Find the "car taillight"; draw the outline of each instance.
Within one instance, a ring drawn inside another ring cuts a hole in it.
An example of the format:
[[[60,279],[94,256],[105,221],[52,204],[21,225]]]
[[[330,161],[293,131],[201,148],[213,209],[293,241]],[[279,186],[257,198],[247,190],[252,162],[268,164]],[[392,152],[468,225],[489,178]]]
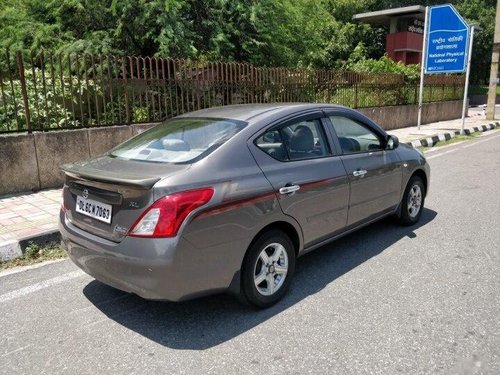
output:
[[[138,219],[131,228],[128,235],[134,237],[175,237],[185,218],[194,210],[209,202],[212,197],[214,192],[214,188],[205,188],[201,189],[191,190],[172,194],[164,197],[153,203]]]

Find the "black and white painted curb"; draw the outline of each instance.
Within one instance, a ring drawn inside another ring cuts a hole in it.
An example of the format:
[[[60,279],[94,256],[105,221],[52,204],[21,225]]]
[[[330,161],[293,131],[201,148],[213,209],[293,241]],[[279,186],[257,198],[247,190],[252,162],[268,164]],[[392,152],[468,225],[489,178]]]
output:
[[[410,145],[415,148],[420,147],[430,147],[434,146],[437,142],[442,141],[446,141],[451,139],[460,134],[460,129],[455,131],[449,132],[434,136],[406,143],[406,144]],[[490,124],[464,129],[465,136],[475,132],[482,132],[495,129],[497,125],[500,126],[500,121],[495,123],[488,123]]]
[[[0,261],[5,261],[15,259],[23,256],[25,249],[31,244],[36,244],[40,246],[45,246],[52,243],[61,242],[61,237],[59,232],[56,228],[37,235],[27,237],[20,239],[7,241],[0,244]]]

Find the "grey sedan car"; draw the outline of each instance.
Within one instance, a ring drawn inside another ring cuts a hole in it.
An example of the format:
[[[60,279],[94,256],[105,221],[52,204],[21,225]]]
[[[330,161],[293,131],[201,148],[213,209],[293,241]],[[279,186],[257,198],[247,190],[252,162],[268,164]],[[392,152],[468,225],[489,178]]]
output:
[[[75,264],[101,282],[148,299],[178,301],[229,290],[248,303],[260,307],[270,306],[283,297],[292,280],[296,259],[303,254],[383,217],[393,215],[403,224],[412,225],[420,219],[429,183],[429,167],[420,151],[402,144],[358,111],[339,106],[318,104],[257,104],[219,107],[188,113],[165,122],[125,142],[101,157],[63,166],[66,175],[60,219],[60,229],[70,257]]]

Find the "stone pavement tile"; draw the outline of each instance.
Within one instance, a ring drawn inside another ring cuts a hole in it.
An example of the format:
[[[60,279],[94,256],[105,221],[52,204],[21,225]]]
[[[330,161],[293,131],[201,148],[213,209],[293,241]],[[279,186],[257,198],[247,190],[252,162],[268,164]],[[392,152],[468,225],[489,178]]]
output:
[[[21,222],[13,223],[7,226],[5,226],[6,230],[4,230],[4,232],[13,231],[20,229],[27,228],[25,227],[30,227],[34,226],[34,223],[31,222],[23,218],[23,219]]]
[[[44,209],[46,205],[40,204],[42,205],[38,204],[33,204],[33,209],[32,211],[34,214],[45,211],[45,209]]]
[[[2,242],[6,242],[10,240],[14,239],[14,235],[11,233],[6,233],[4,234],[0,234],[0,243]]]
[[[42,233],[48,230],[57,230],[57,225],[61,199],[61,189],[51,189],[33,193],[28,193],[0,198],[0,243],[15,239],[19,239],[30,236]]]
[[[57,203],[51,203],[47,205],[46,205],[44,209],[47,211],[52,211],[57,210],[58,212],[61,207],[61,203],[59,202],[55,202]]]
[[[43,211],[48,212],[55,212],[59,210],[60,206],[59,204],[55,204],[49,203],[47,204],[41,203],[39,204],[33,204],[34,208],[33,207],[34,212],[39,212]]]
[[[53,199],[49,197],[41,195],[39,195],[37,200],[31,201],[29,202],[32,204],[41,204],[39,203],[53,204],[61,201],[59,200],[61,199]]]
[[[59,202],[61,199],[61,193],[60,189],[56,189],[58,190],[54,190],[48,191],[43,193],[42,196],[53,201]]]
[[[14,231],[14,238],[18,239],[30,236],[35,235],[42,232],[42,230],[37,227],[33,228],[27,227],[29,228],[25,228]]]
[[[45,213],[44,211],[39,209],[35,207],[33,211],[32,210],[28,216],[29,217],[34,217],[42,215],[46,214]]]
[[[32,215],[28,217],[27,218],[28,221],[36,221],[40,222],[40,221],[44,222],[51,219],[54,216],[43,212],[39,213],[41,214]]]
[[[44,229],[48,229],[57,228],[58,226],[58,221],[56,220],[53,221],[55,222],[48,223],[41,225],[40,229],[41,228]]]
[[[4,212],[0,213],[0,223],[3,220],[10,219],[18,216],[17,213],[10,211],[4,210],[7,212]],[[4,225],[3,223],[2,225]]]
[[[9,218],[10,219],[0,219],[0,225],[7,227],[15,223],[14,222],[13,220]]]
[[[16,212],[17,211],[21,211],[27,209],[31,209],[32,207],[32,205],[27,203],[22,203],[20,204],[13,207],[12,206],[12,210]]]
[[[28,209],[22,210],[17,212],[18,215],[22,217],[27,217],[31,215],[34,211],[34,208],[30,208],[32,209]]]
[[[6,202],[4,205],[4,209],[3,207],[0,211],[0,214],[4,212],[10,212],[13,208],[17,206],[18,205],[14,202]]]

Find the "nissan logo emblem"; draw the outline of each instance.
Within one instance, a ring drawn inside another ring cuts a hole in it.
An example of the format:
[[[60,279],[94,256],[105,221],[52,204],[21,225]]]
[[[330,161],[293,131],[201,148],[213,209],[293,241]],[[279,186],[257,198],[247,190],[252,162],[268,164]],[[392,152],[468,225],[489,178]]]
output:
[[[84,189],[82,193],[83,193],[83,198],[87,199],[89,195],[89,193],[87,189]]]

